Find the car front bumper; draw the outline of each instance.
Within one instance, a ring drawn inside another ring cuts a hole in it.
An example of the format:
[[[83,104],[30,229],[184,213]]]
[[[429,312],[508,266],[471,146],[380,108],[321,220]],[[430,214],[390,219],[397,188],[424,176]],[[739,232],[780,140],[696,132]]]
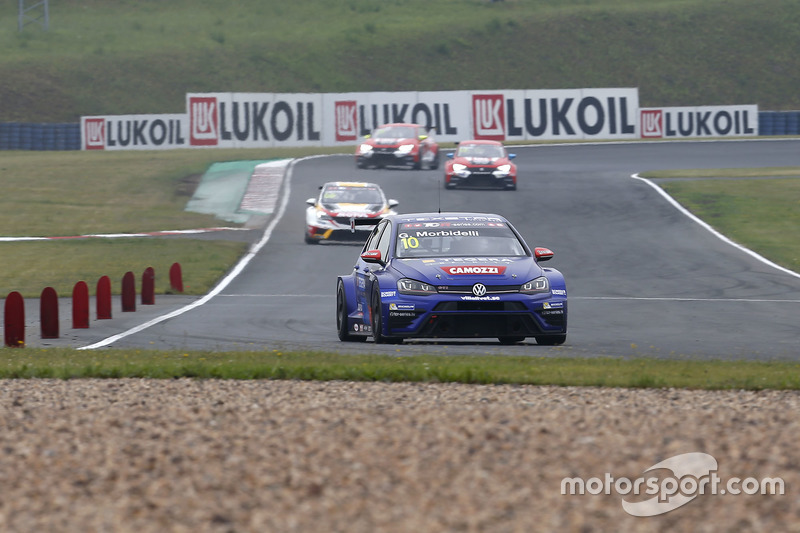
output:
[[[519,294],[498,296],[482,299],[465,296],[409,296],[396,294],[392,297],[382,298],[388,336],[426,338],[470,338],[520,336],[530,337],[535,336],[565,334],[567,326],[567,303],[565,298],[551,296],[527,297]]]

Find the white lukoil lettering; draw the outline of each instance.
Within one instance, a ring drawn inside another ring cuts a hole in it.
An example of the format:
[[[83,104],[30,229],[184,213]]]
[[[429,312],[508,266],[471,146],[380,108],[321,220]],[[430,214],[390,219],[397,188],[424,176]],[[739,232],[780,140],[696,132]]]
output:
[[[500,112],[503,101],[498,98],[491,99],[487,98],[475,98],[475,110],[476,132],[482,136],[504,135],[503,122]]]

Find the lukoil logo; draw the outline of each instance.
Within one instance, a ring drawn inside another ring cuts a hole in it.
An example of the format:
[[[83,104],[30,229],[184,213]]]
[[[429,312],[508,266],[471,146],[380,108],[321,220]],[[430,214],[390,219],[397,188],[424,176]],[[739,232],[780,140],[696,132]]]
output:
[[[641,138],[659,138],[663,137],[663,119],[661,110],[642,110],[640,115],[641,131]]]
[[[505,114],[503,96],[502,94],[484,94],[480,95],[473,95],[472,100],[474,131],[474,138],[479,139],[496,140],[501,141],[505,140]]]
[[[85,147],[86,150],[101,150],[105,149],[105,120],[101,118],[97,119],[87,118],[84,122],[84,134],[86,146]]]
[[[357,138],[357,108],[356,101],[336,101],[335,107],[336,141],[340,142],[345,141],[355,141]]]
[[[752,477],[743,478],[732,477],[725,482],[717,475],[718,464],[713,456],[700,452],[693,452],[673,456],[646,469],[643,474],[652,473],[658,470],[668,470],[673,474],[665,477],[640,477],[633,480],[625,477],[615,478],[607,472],[603,478],[593,477],[586,480],[579,478],[563,478],[561,482],[561,495],[597,495],[601,494],[610,495],[612,491],[622,496],[638,496],[643,494],[654,497],[643,501],[632,501],[622,498],[622,507],[628,514],[639,517],[650,517],[663,514],[678,508],[692,501],[699,495],[712,494],[710,495],[740,494],[783,495],[785,491],[784,479],[768,477],[759,480]]]
[[[190,145],[195,146],[214,146],[218,144],[219,138],[219,127],[217,109],[217,99],[214,97],[192,97],[189,102],[190,116]]]

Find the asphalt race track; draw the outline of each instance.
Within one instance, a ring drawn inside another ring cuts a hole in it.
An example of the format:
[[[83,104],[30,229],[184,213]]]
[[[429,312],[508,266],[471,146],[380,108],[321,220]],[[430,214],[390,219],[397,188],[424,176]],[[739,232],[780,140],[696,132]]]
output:
[[[634,173],[657,169],[800,166],[800,139],[750,141],[512,146],[519,169],[518,191],[443,190],[441,170],[356,170],[352,156],[329,156],[304,159],[291,166],[284,184],[285,212],[277,211],[268,239],[241,272],[216,295],[190,309],[131,334],[122,331],[108,346],[156,349],[251,350],[311,350],[400,354],[497,354],[543,356],[635,356],[680,358],[791,359],[800,356],[800,277],[783,272],[722,240],[675,208],[650,185],[631,177]],[[319,184],[335,180],[373,181],[381,185],[389,197],[400,200],[400,212],[455,211],[497,212],[512,220],[531,246],[549,246],[556,254],[550,265],[565,273],[569,295],[569,330],[566,344],[558,347],[538,346],[532,338],[517,346],[501,346],[496,340],[431,342],[410,340],[401,345],[338,342],[335,325],[335,278],[352,270],[359,247],[351,244],[306,245],[303,241],[305,199],[316,195]]]

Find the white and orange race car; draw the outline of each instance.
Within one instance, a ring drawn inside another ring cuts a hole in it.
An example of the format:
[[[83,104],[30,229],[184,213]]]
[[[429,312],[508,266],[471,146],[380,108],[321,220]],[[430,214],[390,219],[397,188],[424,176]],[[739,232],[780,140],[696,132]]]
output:
[[[328,182],[320,187],[320,195],[316,198],[309,198],[305,201],[309,206],[306,211],[305,243],[314,244],[324,241],[364,241],[373,227],[382,217],[397,213],[392,209],[398,205],[398,200],[387,199],[381,188],[376,184],[363,182]]]

